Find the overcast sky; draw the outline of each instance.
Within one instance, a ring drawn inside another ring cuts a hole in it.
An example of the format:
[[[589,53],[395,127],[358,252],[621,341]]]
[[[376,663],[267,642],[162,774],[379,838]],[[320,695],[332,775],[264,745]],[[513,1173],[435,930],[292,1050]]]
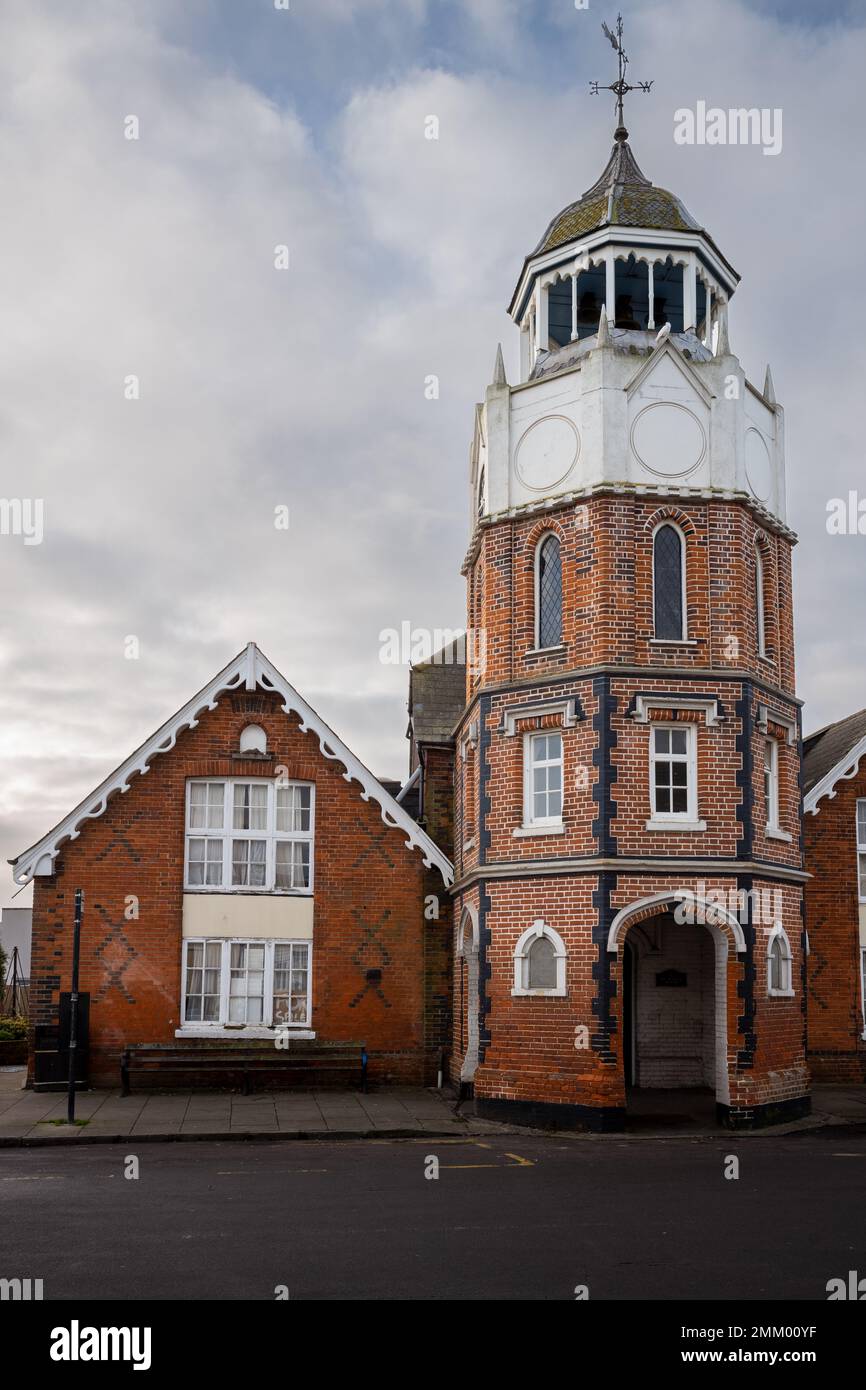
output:
[[[463,624],[466,472],[474,402],[483,395],[501,338],[510,379],[517,379],[517,333],[504,312],[523,259],[554,214],[593,182],[609,156],[613,98],[588,96],[588,79],[616,76],[600,20],[615,20],[616,4],[546,0],[292,0],[288,12],[265,0],[0,0],[0,498],[44,498],[44,543],[0,535],[0,854],[3,862],[38,838],[251,639],[380,776],[406,773],[406,670],[379,664],[379,630],[400,625],[455,628]],[[799,684],[809,730],[866,705],[866,536],[828,536],[826,501],[866,487],[864,424],[863,140],[866,6],[793,0],[622,0],[632,78],[653,78],[652,94],[631,96],[626,121],[643,172],[680,196],[744,277],[731,308],[731,347],[760,386],[768,358],[786,415],[789,520],[801,537],[796,557]],[[674,111],[699,101],[783,109],[783,150],[773,159],[756,147],[684,147],[673,142]],[[290,269],[274,269],[274,246],[289,246]],[[2,868],[0,906],[12,898],[11,870]],[[440,377],[440,399],[424,399],[427,375]],[[289,531],[274,529],[277,506],[290,507]],[[141,399],[125,400],[124,380],[137,375]],[[423,138],[428,115],[439,117],[439,141]],[[125,659],[126,637],[139,638],[140,658]],[[124,138],[129,115],[139,119],[139,140]]]

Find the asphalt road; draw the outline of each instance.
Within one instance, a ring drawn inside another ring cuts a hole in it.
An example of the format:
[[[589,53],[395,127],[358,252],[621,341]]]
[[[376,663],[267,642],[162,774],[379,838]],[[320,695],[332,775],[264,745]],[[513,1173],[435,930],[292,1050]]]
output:
[[[825,1132],[784,1138],[635,1140],[512,1136],[485,1141],[421,1141],[175,1143],[0,1151],[0,1277],[43,1278],[45,1299],[274,1299],[277,1286],[286,1285],[291,1299],[574,1299],[576,1285],[588,1285],[590,1299],[826,1299],[826,1281],[854,1269],[866,1276],[866,1136]],[[725,1179],[726,1155],[739,1157],[739,1179]],[[123,1177],[127,1154],[139,1158],[139,1178]],[[439,1179],[424,1178],[429,1154],[439,1158]]]

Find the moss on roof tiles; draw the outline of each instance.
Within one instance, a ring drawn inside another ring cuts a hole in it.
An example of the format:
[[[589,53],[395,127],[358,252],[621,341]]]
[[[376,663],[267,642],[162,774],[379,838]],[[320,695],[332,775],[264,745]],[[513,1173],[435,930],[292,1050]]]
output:
[[[615,145],[605,170],[596,182],[581,198],[564,209],[550,224],[534,254],[549,251],[605,225],[637,226],[676,231],[696,230],[698,225],[675,195],[664,189],[653,186],[640,170],[627,142],[623,141]]]

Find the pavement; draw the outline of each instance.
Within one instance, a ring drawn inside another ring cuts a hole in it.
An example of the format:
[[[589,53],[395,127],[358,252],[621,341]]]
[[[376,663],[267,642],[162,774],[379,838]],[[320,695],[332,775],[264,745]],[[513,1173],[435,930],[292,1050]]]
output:
[[[133,1138],[151,1142],[162,1140],[210,1140],[256,1138],[294,1139],[409,1138],[414,1136],[477,1137],[526,1133],[525,1128],[475,1118],[470,1101],[458,1109],[452,1092],[420,1087],[384,1087],[365,1094],[350,1090],[260,1092],[249,1096],[224,1091],[146,1092],[123,1097],[118,1090],[93,1090],[76,1094],[76,1124],[66,1124],[67,1096],[23,1089],[24,1068],[0,1068],[0,1147],[104,1143]],[[627,1133],[632,1138],[719,1137],[712,1099],[706,1092],[639,1092],[630,1118]],[[866,1126],[866,1086],[814,1086],[812,1116],[785,1125],[744,1133],[745,1138],[803,1132],[827,1126]],[[596,1141],[606,1136],[579,1135]]]
[[[598,1301],[632,1299],[670,1301],[678,1322],[689,1322],[679,1300],[733,1299],[731,1314],[716,1324],[812,1324],[817,1303],[795,1304],[778,1300],[827,1300],[829,1280],[866,1276],[866,1134],[829,1128],[741,1144],[739,1135],[671,1137],[648,1143],[636,1138],[522,1134],[481,1138],[350,1139],[340,1143],[304,1142],[135,1143],[6,1150],[0,1157],[0,1276],[43,1279],[46,1305],[67,1299],[68,1315],[94,1321],[89,1299],[128,1300],[137,1321],[149,1322],[146,1300],[255,1300],[262,1305],[262,1347],[279,1357],[287,1326],[273,1307],[275,1298],[343,1300],[568,1300],[585,1344],[602,1340],[600,1356],[627,1354],[637,1335],[632,1308],[620,1325],[599,1327]],[[640,1327],[639,1343],[647,1365],[656,1363],[660,1337],[655,1323]],[[249,1355],[248,1304],[225,1328],[243,1326],[242,1346]],[[186,1344],[178,1324],[168,1359]],[[773,1312],[758,1315],[752,1300],[772,1301]],[[575,1299],[589,1296],[591,1308],[581,1315]],[[836,1337],[846,1310],[834,1305]],[[116,1310],[96,1322],[127,1322]],[[849,1304],[862,1345],[862,1319]]]
[[[390,1087],[365,1093],[347,1090],[261,1092],[248,1096],[230,1092],[148,1092],[122,1097],[118,1090],[91,1090],[76,1094],[75,1125],[66,1124],[67,1095],[21,1089],[25,1072],[0,1069],[0,1146],[106,1143],[131,1138],[149,1141],[238,1138],[305,1138],[410,1137],[420,1135],[459,1136],[501,1133],[505,1127],[456,1113],[453,1095],[428,1088]]]

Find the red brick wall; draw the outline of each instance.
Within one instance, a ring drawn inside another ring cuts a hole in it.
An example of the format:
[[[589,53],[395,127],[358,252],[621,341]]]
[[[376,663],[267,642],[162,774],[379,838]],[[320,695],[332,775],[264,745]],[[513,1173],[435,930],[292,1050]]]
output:
[[[806,921],[811,950],[808,967],[809,1064],[816,1078],[836,1082],[866,1081],[866,1042],[862,1039],[863,1025],[859,970],[859,913],[855,818],[857,798],[866,797],[866,760],[853,780],[839,780],[833,798],[823,797],[816,813],[804,816],[805,866],[812,876],[806,887]]]
[[[544,516],[522,515],[480,529],[467,568],[471,622],[487,631],[485,673],[467,672],[467,698],[483,686],[607,663],[746,670],[793,695],[794,665],[790,540],[766,531],[746,506],[732,502],[689,500],[685,507],[650,498],[600,496],[551,508]],[[652,531],[667,518],[678,524],[686,537],[688,646],[653,644]],[[534,647],[534,552],[542,534],[552,530],[560,537],[563,584],[563,654],[527,657]],[[760,542],[765,558],[766,658],[759,657],[755,605],[755,545]]]
[[[596,872],[552,872],[557,859],[615,855],[655,866],[654,874],[629,865],[610,875],[615,910],[668,888],[734,890],[750,859],[786,871],[802,871],[799,817],[799,750],[787,730],[796,720],[790,538],[770,532],[747,505],[691,498],[681,506],[659,496],[602,495],[508,518],[478,529],[467,562],[469,620],[486,634],[486,667],[467,676],[468,705],[459,738],[478,720],[486,747],[455,766],[455,939],[463,900],[486,906],[482,931],[484,1015],[491,1036],[475,1079],[477,1096],[618,1108],[625,1100],[621,1050],[621,954],[609,961],[600,945],[600,877]],[[806,1095],[801,885],[759,876],[753,886],[780,894],[779,915],[793,955],[794,999],[767,994],[767,930],[759,923],[745,955],[729,946],[726,980],[729,1102],[742,1111]],[[636,693],[719,698],[722,718],[708,725],[704,712],[658,709],[651,717],[697,724],[699,831],[650,831],[649,725],[633,718]],[[514,835],[523,825],[523,732],[546,726],[563,728],[563,834]],[[671,518],[686,536],[687,643],[653,641],[653,530]],[[512,996],[514,947],[519,937],[539,916],[560,934],[568,953],[566,998]],[[564,650],[534,653],[535,550],[543,533],[553,530],[561,540]],[[768,734],[779,748],[780,823],[791,839],[767,836],[762,751]],[[600,981],[610,975],[611,1048],[574,1049],[575,1026],[599,1033]],[[520,721],[519,706],[568,697],[577,701],[577,721],[563,727],[560,714]],[[453,1076],[458,1076],[466,1047],[465,996],[459,969],[455,974]],[[599,667],[607,669],[612,706],[610,750],[600,755]],[[759,654],[755,596],[755,546],[763,553],[766,656]],[[610,820],[600,843],[602,762],[609,771]],[[702,873],[659,868],[673,859],[709,861]],[[496,877],[504,865],[528,865],[525,876]],[[758,727],[758,704],[770,710],[767,734]],[[509,737],[502,716],[517,709],[515,733]],[[748,729],[751,776],[746,780],[744,738]],[[751,813],[752,844],[744,845],[744,826]]]
[[[173,751],[155,758],[148,773],[133,780],[127,793],[114,798],[101,818],[85,823],[78,838],[63,845],[54,877],[35,879],[32,970],[34,1022],[56,1020],[58,991],[69,987],[73,892],[79,886],[85,893],[80,986],[91,995],[90,1031],[93,1078],[117,1083],[117,1055],[126,1042],[173,1042],[180,1015],[185,783],[191,777],[265,776],[282,764],[292,777],[316,782],[312,1027],[320,1040],[366,1042],[372,1074],[414,1082],[434,1079],[439,1051],[448,1034],[450,910],[439,873],[425,870],[420,852],[407,850],[403,833],[384,824],[375,801],[363,802],[357,784],[345,781],[340,766],[321,757],[316,736],[299,732],[298,719],[284,714],[275,696],[223,695],[216,710],[203,714],[197,727],[181,734]],[[269,761],[247,760],[234,753],[243,726],[258,722],[268,734]],[[425,920],[425,901],[435,894],[442,905],[438,919]],[[139,920],[124,920],[126,896],[139,898]],[[381,982],[367,982],[366,970],[382,969]]]

